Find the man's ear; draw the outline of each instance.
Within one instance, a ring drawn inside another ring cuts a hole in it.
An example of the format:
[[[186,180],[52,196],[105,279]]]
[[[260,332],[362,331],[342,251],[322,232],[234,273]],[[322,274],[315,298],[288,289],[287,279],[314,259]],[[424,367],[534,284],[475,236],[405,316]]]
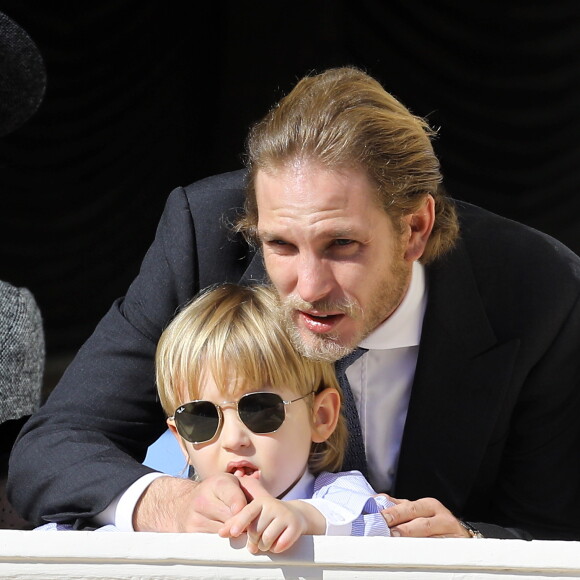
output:
[[[418,260],[423,254],[428,240],[433,228],[435,219],[435,203],[434,199],[430,194],[426,194],[421,206],[414,212],[403,217],[405,228],[405,235],[407,238],[404,257],[407,261],[412,262]]]
[[[186,460],[189,465],[192,465],[190,460],[188,451],[184,441],[177,431],[174,420],[169,418],[168,418],[166,422],[169,429],[177,441]]]
[[[326,441],[334,431],[340,416],[341,402],[339,392],[334,388],[330,387],[323,390],[315,396],[312,412],[313,416],[311,431],[312,435],[311,438],[314,443],[320,443]]]

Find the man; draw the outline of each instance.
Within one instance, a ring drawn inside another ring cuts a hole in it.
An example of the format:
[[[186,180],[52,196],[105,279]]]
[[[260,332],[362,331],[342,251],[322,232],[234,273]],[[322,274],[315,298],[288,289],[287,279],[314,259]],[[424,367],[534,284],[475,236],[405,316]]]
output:
[[[136,462],[164,427],[153,384],[153,355],[159,335],[174,313],[201,288],[223,281],[264,280],[263,263],[278,292],[296,343],[307,356],[337,360],[360,345],[366,351],[346,370],[345,392],[353,452],[345,467],[361,466],[377,489],[404,499],[384,513],[394,536],[470,536],[580,539],[580,426],[580,377],[577,350],[580,343],[580,259],[552,238],[464,203],[454,203],[442,193],[438,162],[432,150],[429,128],[365,74],[352,69],[338,69],[304,80],[250,133],[245,215],[239,216],[246,175],[240,172],[214,177],[172,193],[141,271],[124,299],[117,301],[77,356],[49,400],[23,431],[12,455],[12,502],[34,521],[92,518],[128,529],[171,531],[213,531],[247,501],[228,473],[200,483],[160,476]],[[257,240],[258,253],[240,237]],[[224,224],[236,222],[237,237]]]

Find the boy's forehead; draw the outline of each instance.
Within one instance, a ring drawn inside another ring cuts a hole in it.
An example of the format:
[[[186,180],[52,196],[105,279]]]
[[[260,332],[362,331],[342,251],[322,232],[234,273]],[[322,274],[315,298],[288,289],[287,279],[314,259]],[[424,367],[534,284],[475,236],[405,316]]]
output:
[[[186,396],[181,399],[185,402],[196,399],[208,400],[218,404],[224,402],[237,401],[245,394],[259,391],[274,392],[280,395],[283,399],[290,398],[301,394],[297,387],[287,387],[279,388],[274,386],[268,381],[262,382],[248,379],[244,377],[230,377],[230,378],[219,383],[214,380],[200,382],[198,393],[193,389],[183,389],[182,393]]]
[[[200,379],[196,389],[194,385],[188,385],[184,390],[188,397],[193,397],[202,399],[219,400],[229,400],[232,398],[238,398],[244,394],[255,391],[271,388],[269,381],[263,381],[249,378],[242,375],[229,372],[218,373],[222,376],[217,376],[210,372],[204,372]]]
[[[248,370],[221,360],[220,363],[203,365],[193,376],[180,378],[177,382],[177,392],[180,404],[190,401],[199,399],[210,400],[217,403],[224,401],[232,401],[237,400],[243,395],[250,392],[263,391],[277,392],[283,397],[288,397],[295,394],[301,394],[301,390],[297,385],[298,381],[289,379],[289,386],[274,385],[273,381],[268,376],[248,376]]]

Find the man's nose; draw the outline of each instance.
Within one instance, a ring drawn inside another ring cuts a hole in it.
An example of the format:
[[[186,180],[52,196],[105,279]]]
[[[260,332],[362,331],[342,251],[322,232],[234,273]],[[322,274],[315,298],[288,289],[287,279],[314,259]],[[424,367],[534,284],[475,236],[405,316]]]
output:
[[[300,256],[297,274],[297,293],[303,300],[312,303],[325,298],[331,294],[336,284],[336,281],[330,264],[325,260],[312,255],[305,255]]]

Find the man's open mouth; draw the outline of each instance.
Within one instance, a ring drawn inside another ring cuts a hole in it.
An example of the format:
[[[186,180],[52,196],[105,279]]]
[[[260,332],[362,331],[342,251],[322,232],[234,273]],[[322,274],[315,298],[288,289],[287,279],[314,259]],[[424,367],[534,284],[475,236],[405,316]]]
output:
[[[338,322],[346,316],[342,313],[322,314],[303,311],[298,311],[299,318],[302,318],[303,323],[310,331],[314,332],[323,333],[331,331]]]
[[[315,320],[327,321],[338,318],[339,317],[344,315],[341,314],[322,314],[318,315],[305,313],[303,313]]]

